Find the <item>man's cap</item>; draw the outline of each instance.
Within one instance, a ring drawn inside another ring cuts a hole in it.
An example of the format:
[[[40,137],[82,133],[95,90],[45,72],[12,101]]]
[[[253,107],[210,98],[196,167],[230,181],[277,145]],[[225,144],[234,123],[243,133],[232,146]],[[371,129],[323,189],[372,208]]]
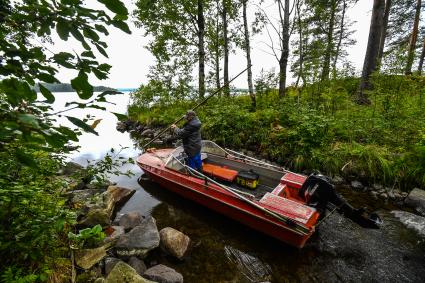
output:
[[[196,112],[192,110],[188,110],[185,115],[185,118],[192,117],[196,117]]]

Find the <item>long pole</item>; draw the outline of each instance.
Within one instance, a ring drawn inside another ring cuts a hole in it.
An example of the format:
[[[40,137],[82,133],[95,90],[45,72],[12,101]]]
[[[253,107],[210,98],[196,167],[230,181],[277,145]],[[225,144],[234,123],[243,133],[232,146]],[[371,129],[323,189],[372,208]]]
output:
[[[224,88],[230,85],[230,83],[240,76],[241,75],[251,67],[253,65],[250,65],[233,78],[227,83],[214,92],[196,105],[196,106],[191,109],[193,111],[195,110],[204,104],[211,98],[221,91]],[[184,119],[185,116],[183,115],[166,128],[159,133],[147,143],[142,147],[144,149],[154,141],[158,139],[159,137],[170,129],[173,124],[176,124]]]

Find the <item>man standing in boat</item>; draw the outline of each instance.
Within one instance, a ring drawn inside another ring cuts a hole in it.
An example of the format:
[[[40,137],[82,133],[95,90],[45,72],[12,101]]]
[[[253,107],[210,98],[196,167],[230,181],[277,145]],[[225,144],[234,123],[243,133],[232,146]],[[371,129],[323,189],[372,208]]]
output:
[[[186,121],[187,121],[181,129],[174,124],[170,127],[174,132],[174,136],[167,140],[170,142],[179,139],[181,139],[183,143],[184,152],[188,155],[188,166],[196,170],[201,171],[202,167],[201,154],[201,147],[202,143],[201,132],[201,123],[194,111],[190,110],[186,112],[185,117]]]

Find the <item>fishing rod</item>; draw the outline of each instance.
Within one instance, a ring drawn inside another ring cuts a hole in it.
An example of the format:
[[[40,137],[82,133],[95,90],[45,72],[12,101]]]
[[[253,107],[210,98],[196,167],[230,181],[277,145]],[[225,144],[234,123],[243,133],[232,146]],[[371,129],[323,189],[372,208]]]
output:
[[[233,78],[227,83],[208,96],[191,109],[189,109],[193,111],[195,110],[199,107],[206,103],[207,101],[218,93],[224,88],[229,86],[232,81],[233,81],[241,75],[246,71],[253,65],[251,64],[237,75]],[[185,118],[185,115],[183,115],[166,128],[159,133],[154,137],[147,143],[141,147],[144,149],[149,145],[156,140],[163,134],[169,130],[173,124],[176,124],[181,121]]]

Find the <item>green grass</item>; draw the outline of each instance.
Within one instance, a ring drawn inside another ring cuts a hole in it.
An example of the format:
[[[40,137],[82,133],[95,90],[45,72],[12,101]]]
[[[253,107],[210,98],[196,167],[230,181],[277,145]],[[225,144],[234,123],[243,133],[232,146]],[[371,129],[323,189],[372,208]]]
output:
[[[374,80],[375,89],[368,94],[372,102],[371,106],[360,106],[352,102],[352,96],[357,89],[358,79],[348,78],[331,82],[325,85],[311,85],[299,90],[288,88],[289,92],[287,97],[280,99],[276,90],[266,95],[257,94],[257,108],[255,112],[250,111],[250,100],[248,96],[242,96],[230,98],[213,98],[197,112],[203,124],[203,138],[213,140],[221,145],[238,150],[243,149],[254,151],[262,157],[271,160],[298,171],[316,169],[330,175],[339,175],[356,177],[368,183],[378,182],[408,190],[414,186],[425,186],[425,114],[423,110],[425,85],[425,80],[421,77],[389,76],[376,76]],[[129,111],[131,117],[145,123],[157,126],[166,126],[193,106],[194,102],[180,100],[147,108],[131,105]]]

